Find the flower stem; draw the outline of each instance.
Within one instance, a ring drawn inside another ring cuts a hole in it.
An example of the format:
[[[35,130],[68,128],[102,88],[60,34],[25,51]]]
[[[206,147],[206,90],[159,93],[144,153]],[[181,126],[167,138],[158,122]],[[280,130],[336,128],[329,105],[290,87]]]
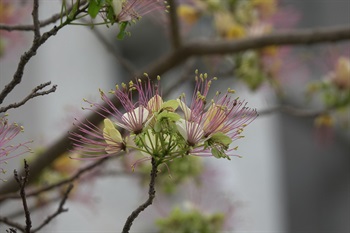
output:
[[[158,164],[154,158],[152,157],[151,163],[152,165],[152,169],[150,175],[149,191],[148,192],[149,196],[147,200],[130,214],[130,215],[127,219],[124,225],[122,233],[128,233],[132,225],[134,220],[138,217],[139,214],[152,204],[153,200],[155,197],[155,180],[157,175],[158,169],[157,171]]]

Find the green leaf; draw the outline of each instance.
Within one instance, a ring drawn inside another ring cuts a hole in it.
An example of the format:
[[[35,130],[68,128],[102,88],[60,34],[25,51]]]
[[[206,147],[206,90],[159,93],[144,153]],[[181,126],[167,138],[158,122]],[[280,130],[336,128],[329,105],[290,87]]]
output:
[[[165,102],[164,102],[161,107],[163,109],[174,112],[177,108],[178,108],[179,104],[177,100],[170,100]]]
[[[124,39],[125,35],[129,34],[126,32],[126,28],[128,24],[128,22],[122,22],[120,23],[119,24],[119,30],[120,30],[117,36],[117,39],[122,40]]]
[[[93,18],[95,18],[99,12],[103,5],[101,1],[97,0],[90,0],[88,10],[88,14]]]
[[[214,157],[219,158],[228,158],[226,159],[231,160],[229,156],[224,153],[223,151],[218,149],[219,148],[213,147],[212,146],[211,152]]]
[[[222,145],[226,148],[228,148],[231,143],[232,143],[232,139],[228,136],[221,132],[220,132],[213,134],[210,138],[210,140],[214,143],[218,143]]]
[[[181,118],[179,114],[178,116],[178,114],[173,112],[164,111],[162,112],[159,114],[158,113],[157,120],[160,121],[166,119],[168,119],[170,121],[177,121]]]
[[[158,121],[157,121],[154,126],[154,131],[158,133],[161,131],[162,127],[160,122]]]

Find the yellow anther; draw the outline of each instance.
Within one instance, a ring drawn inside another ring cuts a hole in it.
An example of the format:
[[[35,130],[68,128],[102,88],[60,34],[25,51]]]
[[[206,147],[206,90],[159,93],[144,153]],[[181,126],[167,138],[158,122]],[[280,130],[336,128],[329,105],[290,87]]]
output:
[[[227,92],[231,94],[234,94],[235,92],[236,91],[230,88],[228,88]]]

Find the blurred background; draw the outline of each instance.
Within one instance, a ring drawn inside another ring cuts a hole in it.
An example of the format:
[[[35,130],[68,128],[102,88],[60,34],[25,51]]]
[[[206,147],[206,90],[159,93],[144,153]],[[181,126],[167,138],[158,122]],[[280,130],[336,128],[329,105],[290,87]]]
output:
[[[239,146],[238,154],[243,158],[233,157],[231,161],[205,157],[204,162],[207,171],[204,176],[210,183],[198,190],[186,183],[183,189],[169,199],[160,196],[155,198],[155,204],[141,214],[134,224],[131,232],[157,232],[153,219],[162,217],[170,211],[172,204],[186,208],[190,199],[195,202],[203,212],[210,212],[221,206],[229,209],[225,213],[230,216],[227,232],[248,233],[258,232],[275,233],[283,232],[294,233],[345,233],[350,232],[350,144],[349,129],[342,128],[332,129],[331,137],[320,141],[320,133],[316,132],[312,118],[292,116],[286,113],[263,114],[247,127],[244,134],[245,138],[236,142]],[[130,76],[93,34],[90,28],[78,26],[68,26],[42,46],[37,54],[29,63],[22,82],[8,98],[4,104],[18,101],[39,84],[48,81],[58,85],[57,91],[47,96],[36,98],[20,108],[8,111],[12,120],[24,125],[25,133],[17,140],[34,139],[33,150],[40,151],[52,144],[71,127],[75,117],[81,117],[87,112],[82,110],[83,97],[93,101],[100,101],[98,89],[109,90],[117,83],[130,80]],[[49,225],[44,228],[41,232],[114,232],[122,227],[127,217],[147,196],[147,186],[143,186],[132,176],[119,176],[108,175],[98,178],[90,177],[79,189],[79,194],[67,202],[68,212],[59,216]],[[131,28],[132,36],[120,41],[115,40],[116,30],[103,27],[97,27],[121,55],[128,59],[140,70],[154,60],[170,50],[169,38],[162,25],[151,17],[146,17]],[[301,79],[291,83],[286,92],[286,97],[282,100],[265,88],[254,93],[233,77],[220,78],[212,87],[213,91],[224,90],[229,86],[233,87],[240,98],[248,101],[248,106],[263,111],[279,104],[284,104],[304,107],[303,91],[307,80],[319,79],[318,66],[310,67],[303,65],[309,68],[307,72],[302,68],[293,70],[292,79]],[[282,3],[298,10],[300,16],[297,28],[307,28],[350,24],[350,2],[346,0],[289,0]],[[30,45],[32,35],[28,33],[23,35],[20,45],[0,60],[0,87],[6,85],[16,69],[19,57]],[[41,1],[40,16],[43,20],[60,11],[59,1]],[[0,204],[0,216],[7,216],[21,210],[22,206],[19,201],[10,201]],[[33,222],[39,222],[58,207],[56,201],[44,207],[32,212]],[[186,68],[182,65],[162,75],[162,84],[164,88],[172,85],[170,81],[178,78]],[[6,179],[11,179],[13,169],[20,169],[24,156],[10,161],[6,166],[8,172],[4,175]],[[296,53],[305,57],[314,55],[322,45],[298,47]],[[206,31],[209,21],[203,20],[197,28],[189,35],[210,35],[211,31]],[[177,96],[192,89],[190,84],[171,90],[170,96]],[[104,169],[110,170],[123,166],[116,160],[112,160]],[[194,63],[201,72],[210,72],[203,61]],[[0,233],[9,227],[0,224]],[[309,108],[319,108],[317,102]],[[349,45],[344,53],[350,54]],[[15,217],[19,222],[23,217]]]

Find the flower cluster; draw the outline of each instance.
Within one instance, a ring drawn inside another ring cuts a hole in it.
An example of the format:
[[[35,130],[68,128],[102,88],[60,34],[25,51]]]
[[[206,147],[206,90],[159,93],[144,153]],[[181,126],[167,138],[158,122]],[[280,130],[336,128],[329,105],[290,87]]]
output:
[[[125,35],[131,34],[125,30],[129,24],[133,22],[134,23],[142,17],[153,11],[158,10],[166,10],[166,3],[162,0],[112,0],[100,1],[90,0],[88,12],[91,17],[94,18],[100,13],[106,24],[111,24],[118,23],[120,31],[118,35],[118,39],[123,39]]]
[[[84,100],[91,105],[88,109],[93,110],[105,118],[103,130],[89,122],[78,124],[78,131],[71,133],[76,152],[80,153],[85,158],[99,158],[134,149],[146,156],[142,161],[154,158],[158,164],[169,162],[176,158],[190,155],[203,156],[213,155],[218,158],[229,158],[238,147],[232,147],[232,141],[242,137],[241,134],[244,128],[257,117],[256,111],[247,107],[245,102],[231,96],[233,92],[230,88],[223,96],[218,92],[213,100],[207,100],[211,83],[217,78],[209,79],[206,74],[200,74],[196,71],[196,84],[191,103],[187,106],[185,95],[181,95],[178,99],[164,101],[161,95],[159,85],[160,80],[158,76],[158,82],[155,86],[149,78],[144,82],[139,80],[118,86],[111,92],[122,105],[123,111],[117,108],[114,102],[101,90],[101,97],[105,104],[94,103]],[[120,133],[119,128],[125,133]]]
[[[15,123],[9,123],[5,115],[1,116],[0,117],[0,165],[10,159],[28,152],[32,150],[28,147],[29,142],[22,143],[15,145],[10,144],[13,139],[20,133],[23,131],[23,127]],[[0,172],[5,173],[4,169],[0,167]]]

